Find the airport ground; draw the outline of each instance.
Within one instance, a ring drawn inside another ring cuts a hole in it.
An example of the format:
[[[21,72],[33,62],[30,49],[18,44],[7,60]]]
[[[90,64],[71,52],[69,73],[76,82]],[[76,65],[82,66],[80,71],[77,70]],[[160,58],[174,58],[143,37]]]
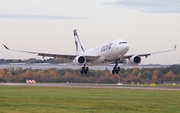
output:
[[[83,83],[0,83],[0,86],[22,86],[26,87],[24,86],[40,87],[64,87],[69,88],[67,87],[72,88],[97,88],[118,89],[139,89],[146,90],[144,89],[149,90],[180,90],[180,84],[156,84],[152,86],[150,85],[152,84],[99,84]]]
[[[40,113],[48,113],[50,112],[55,113],[59,112],[64,113],[133,113],[156,113],[154,112],[163,113],[178,113],[180,110],[179,106],[180,104],[180,84],[159,84],[154,86],[150,86],[150,84],[97,84],[70,83],[37,83],[33,84],[25,83],[0,83],[0,102],[1,100],[0,107],[0,113],[35,113],[33,112]],[[56,64],[58,65],[42,64],[12,64],[8,65],[0,65],[1,68],[20,67],[25,68],[38,69],[42,69],[55,68],[60,69],[67,68],[67,66]],[[110,69],[111,71],[112,66],[98,66],[94,69],[101,69],[99,70]],[[77,69],[80,67],[74,67],[69,66],[69,68]]]
[[[179,87],[169,86],[164,87],[162,86],[154,86],[156,87],[144,86],[128,85],[120,86],[116,84],[77,84],[79,83],[73,84],[68,83],[60,84],[56,84],[38,83],[34,84],[20,83],[0,83],[0,102],[1,100],[0,107],[0,112],[5,113],[35,113],[33,112],[40,113],[59,113],[57,112],[66,113],[133,113],[156,113],[154,112],[163,113],[178,113],[180,110],[180,92]]]

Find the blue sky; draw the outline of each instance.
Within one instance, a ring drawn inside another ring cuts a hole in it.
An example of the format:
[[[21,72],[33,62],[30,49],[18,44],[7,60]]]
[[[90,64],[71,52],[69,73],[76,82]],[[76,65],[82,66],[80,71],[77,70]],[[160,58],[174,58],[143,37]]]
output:
[[[128,41],[130,48],[129,53],[141,53],[162,50],[171,49],[175,44],[180,45],[180,31],[179,33],[180,25],[180,2],[176,0],[171,1],[167,0],[97,0],[99,1],[91,0],[85,0],[87,1],[79,0],[74,1],[72,0],[30,0],[0,0],[0,33],[1,45],[4,44],[12,48],[17,49],[29,50],[46,52],[65,53],[75,53],[74,37],[72,31],[77,29],[81,42],[86,50],[88,49],[115,39],[121,38]],[[153,55],[146,59],[142,58],[142,63],[161,63],[165,64],[180,63],[179,57],[180,55],[180,51],[177,46],[176,52],[165,53]],[[12,52],[5,50],[2,45],[0,48],[1,54],[0,58],[10,59],[12,58],[17,59],[42,58],[32,54]]]

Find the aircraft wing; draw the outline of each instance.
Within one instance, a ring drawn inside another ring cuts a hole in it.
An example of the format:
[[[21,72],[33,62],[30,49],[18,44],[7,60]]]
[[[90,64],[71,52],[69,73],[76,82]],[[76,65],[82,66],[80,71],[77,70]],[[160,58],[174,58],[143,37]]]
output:
[[[5,45],[3,45],[7,50],[21,52],[35,54],[39,56],[42,56],[43,58],[45,57],[49,57],[62,58],[69,59],[73,59],[78,55],[73,54],[69,54],[59,53],[54,53],[40,52],[35,51],[23,50],[19,50],[11,49]],[[93,55],[82,55],[85,56],[87,61],[92,61],[97,59],[101,56]]]
[[[123,59],[129,59],[133,56],[135,56],[146,57],[146,58],[152,54],[162,53],[167,52],[173,51],[176,50],[177,45],[175,45],[173,49],[165,50],[161,51],[149,52],[145,53],[133,54],[127,54],[123,56]]]

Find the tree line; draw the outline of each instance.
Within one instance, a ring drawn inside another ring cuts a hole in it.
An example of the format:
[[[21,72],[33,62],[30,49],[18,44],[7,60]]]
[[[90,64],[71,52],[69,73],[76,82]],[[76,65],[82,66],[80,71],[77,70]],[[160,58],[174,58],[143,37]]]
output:
[[[31,59],[23,59],[25,60],[17,59],[0,59],[0,64],[16,63],[25,63],[29,64],[38,63],[61,63],[70,62],[70,60],[57,58],[42,59],[29,58]]]
[[[126,83],[131,83],[131,82],[144,84],[142,83],[155,83],[172,82],[180,82],[180,66],[178,65],[173,65],[169,67],[153,68],[142,68],[124,69],[122,68],[119,74],[115,74],[113,75],[110,70],[89,70],[87,74],[80,74],[80,69],[75,70],[73,69],[34,69],[36,70],[28,69],[22,69],[21,67],[4,69],[0,69],[0,82],[24,82],[28,79],[35,80],[40,83],[44,82],[51,83],[67,83],[65,82],[74,83],[119,83],[117,82]]]

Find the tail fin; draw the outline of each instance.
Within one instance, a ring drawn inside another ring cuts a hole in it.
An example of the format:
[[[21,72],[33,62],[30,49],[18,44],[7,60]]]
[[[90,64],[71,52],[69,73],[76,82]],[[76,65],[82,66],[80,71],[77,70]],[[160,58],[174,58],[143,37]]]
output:
[[[81,52],[85,52],[85,51],[82,46],[77,33],[76,29],[74,30],[73,31],[75,40],[76,50],[76,54],[79,54]]]

